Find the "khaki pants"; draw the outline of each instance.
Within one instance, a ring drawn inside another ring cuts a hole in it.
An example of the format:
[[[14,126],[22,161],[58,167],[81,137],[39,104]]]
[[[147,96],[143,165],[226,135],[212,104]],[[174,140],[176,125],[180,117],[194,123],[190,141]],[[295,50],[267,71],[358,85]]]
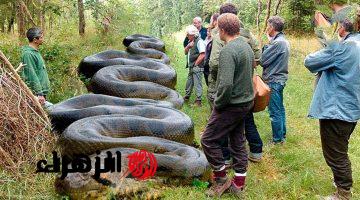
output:
[[[190,68],[189,71],[185,89],[186,91],[185,97],[190,97],[193,89],[195,86],[196,99],[201,101],[202,95],[202,84],[203,68],[197,67],[192,67],[194,68]]]

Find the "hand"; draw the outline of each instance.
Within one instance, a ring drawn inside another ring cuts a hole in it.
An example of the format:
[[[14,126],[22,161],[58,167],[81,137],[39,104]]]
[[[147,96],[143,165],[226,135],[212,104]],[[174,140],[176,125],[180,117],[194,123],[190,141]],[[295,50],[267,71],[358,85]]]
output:
[[[188,48],[192,48],[194,45],[194,41],[190,42],[187,46]]]
[[[266,34],[268,41],[270,42],[272,38],[269,34]]]
[[[318,27],[327,27],[331,26],[331,24],[324,16],[321,12],[317,11],[315,13],[315,26]]]
[[[39,103],[42,105],[44,105],[46,101],[45,97],[43,96],[38,96]]]

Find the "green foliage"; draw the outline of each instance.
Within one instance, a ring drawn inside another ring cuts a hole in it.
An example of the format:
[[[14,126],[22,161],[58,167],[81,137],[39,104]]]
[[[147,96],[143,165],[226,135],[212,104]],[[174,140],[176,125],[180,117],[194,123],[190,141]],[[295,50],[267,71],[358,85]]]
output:
[[[156,1],[150,0],[144,0],[138,5],[142,6],[143,16],[141,17],[150,19],[150,31],[153,35],[161,37],[168,34],[181,30],[183,26],[188,25],[192,23],[192,19],[196,16],[201,16],[202,12],[202,5],[201,1],[195,0],[182,1],[174,0],[160,0]]]
[[[304,33],[305,32],[312,32],[313,29],[312,24],[312,19],[314,15],[315,9],[315,5],[314,1],[302,0],[288,0],[286,3],[286,8],[283,16],[286,20],[288,28],[293,31],[298,32]]]

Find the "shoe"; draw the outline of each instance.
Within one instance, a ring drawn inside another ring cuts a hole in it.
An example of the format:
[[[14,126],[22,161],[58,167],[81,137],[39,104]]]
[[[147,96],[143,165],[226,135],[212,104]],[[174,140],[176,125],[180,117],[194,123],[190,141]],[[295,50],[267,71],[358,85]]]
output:
[[[202,105],[201,100],[196,100],[194,103],[194,105],[198,107],[202,107]]]
[[[220,198],[223,193],[230,187],[232,182],[230,178],[229,180],[226,175],[225,177],[219,178],[215,178],[215,180],[213,184],[206,193],[207,196],[211,198],[215,197]]]
[[[272,141],[271,144],[276,146],[277,145],[284,145],[285,143],[284,139],[283,141]]]
[[[333,194],[329,196],[326,197],[322,197],[319,199],[324,200],[350,200],[352,196],[351,190],[347,190],[337,187],[337,191]]]
[[[251,153],[250,151],[248,158],[248,160],[252,162],[257,163],[261,162],[262,158],[262,153]]]
[[[238,199],[244,199],[244,192],[245,188],[244,186],[240,187],[236,186],[237,185],[233,182],[232,181],[230,188],[229,186],[229,191],[230,193],[235,195]]]
[[[183,98],[184,102],[188,102],[190,98],[191,97],[186,96],[184,97]]]

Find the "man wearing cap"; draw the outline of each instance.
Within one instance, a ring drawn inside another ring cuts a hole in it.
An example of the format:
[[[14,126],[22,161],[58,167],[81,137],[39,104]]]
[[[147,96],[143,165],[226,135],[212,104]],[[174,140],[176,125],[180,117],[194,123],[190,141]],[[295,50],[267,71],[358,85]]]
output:
[[[27,85],[32,90],[33,94],[37,96],[40,103],[46,107],[52,104],[46,101],[46,97],[49,92],[50,88],[50,83],[44,61],[39,51],[39,47],[43,42],[43,36],[44,38],[43,31],[39,28],[30,28],[27,32],[27,37],[29,41],[29,45],[22,46],[21,61],[25,65],[23,69],[20,74],[22,78]]]
[[[189,40],[189,44],[185,48],[185,55],[187,55],[187,67],[189,68],[189,72],[186,84],[186,93],[183,101],[188,101],[190,98],[194,86],[195,87],[196,95],[195,105],[201,107],[202,87],[203,62],[205,57],[205,51],[206,47],[204,42],[199,35],[199,31],[194,25],[190,25],[187,29],[187,37]]]

